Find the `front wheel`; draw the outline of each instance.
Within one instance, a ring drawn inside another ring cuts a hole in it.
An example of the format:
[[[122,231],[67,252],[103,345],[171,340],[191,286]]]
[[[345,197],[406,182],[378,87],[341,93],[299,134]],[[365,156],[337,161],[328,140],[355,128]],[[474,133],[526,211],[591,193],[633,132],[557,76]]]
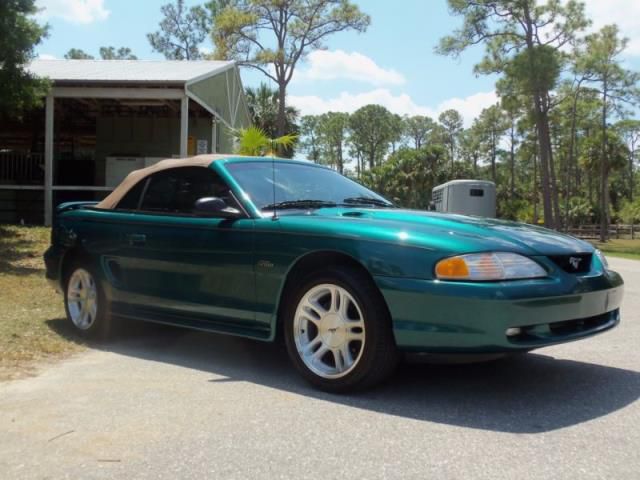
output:
[[[339,268],[333,268],[309,276],[288,300],[285,316],[285,338],[289,355],[297,369],[315,386],[327,391],[340,392],[365,389],[382,381],[394,370],[398,358],[388,313],[381,295],[370,279],[364,274],[354,270]]]
[[[95,339],[101,339],[107,336],[110,322],[109,306],[98,280],[89,267],[77,265],[70,269],[66,284],[64,295],[66,316],[68,320],[83,337]]]

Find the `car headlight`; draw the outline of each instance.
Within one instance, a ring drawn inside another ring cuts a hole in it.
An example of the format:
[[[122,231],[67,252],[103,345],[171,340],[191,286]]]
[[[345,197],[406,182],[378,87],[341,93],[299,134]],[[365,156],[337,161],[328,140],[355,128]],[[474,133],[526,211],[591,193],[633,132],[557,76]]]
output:
[[[536,262],[522,255],[504,252],[489,253],[467,254],[443,259],[436,264],[435,274],[438,279],[449,280],[488,281],[541,278],[547,276],[547,271]]]
[[[595,251],[596,258],[597,257],[603,266],[605,270],[609,270],[609,265],[607,260],[605,256],[601,250],[597,249]]]

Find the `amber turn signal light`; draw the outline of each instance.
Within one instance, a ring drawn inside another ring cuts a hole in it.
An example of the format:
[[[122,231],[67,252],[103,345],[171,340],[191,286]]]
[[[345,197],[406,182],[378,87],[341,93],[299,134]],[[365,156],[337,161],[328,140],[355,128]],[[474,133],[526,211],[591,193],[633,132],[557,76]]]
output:
[[[469,277],[469,270],[467,264],[463,258],[457,257],[453,257],[446,259],[439,262],[436,267],[436,277],[444,279],[464,279]]]

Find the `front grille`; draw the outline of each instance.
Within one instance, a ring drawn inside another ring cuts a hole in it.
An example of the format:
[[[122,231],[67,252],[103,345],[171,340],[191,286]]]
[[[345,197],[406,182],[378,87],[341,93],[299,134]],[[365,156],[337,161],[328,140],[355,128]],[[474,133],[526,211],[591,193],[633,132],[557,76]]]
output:
[[[534,343],[537,341],[561,340],[567,336],[580,335],[584,335],[604,329],[609,328],[614,325],[619,321],[619,308],[612,311],[599,315],[586,318],[540,324],[536,325],[519,327],[520,332],[514,335],[508,335],[507,337],[511,343]]]
[[[610,314],[608,313],[583,319],[572,320],[550,323],[548,325],[552,334],[561,335],[565,335],[577,333],[594,329],[603,325],[610,321]]]
[[[588,253],[588,254],[558,255],[549,257],[557,266],[566,272],[571,273],[585,273],[590,271],[592,258],[592,254]]]

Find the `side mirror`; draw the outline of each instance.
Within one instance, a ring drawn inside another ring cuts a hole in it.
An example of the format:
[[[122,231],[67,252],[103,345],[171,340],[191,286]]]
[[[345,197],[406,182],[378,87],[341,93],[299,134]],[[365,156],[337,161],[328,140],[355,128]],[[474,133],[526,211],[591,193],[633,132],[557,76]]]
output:
[[[194,207],[194,211],[197,215],[222,218],[236,218],[240,216],[241,212],[235,208],[227,206],[226,202],[222,198],[216,197],[205,197],[196,201]]]

